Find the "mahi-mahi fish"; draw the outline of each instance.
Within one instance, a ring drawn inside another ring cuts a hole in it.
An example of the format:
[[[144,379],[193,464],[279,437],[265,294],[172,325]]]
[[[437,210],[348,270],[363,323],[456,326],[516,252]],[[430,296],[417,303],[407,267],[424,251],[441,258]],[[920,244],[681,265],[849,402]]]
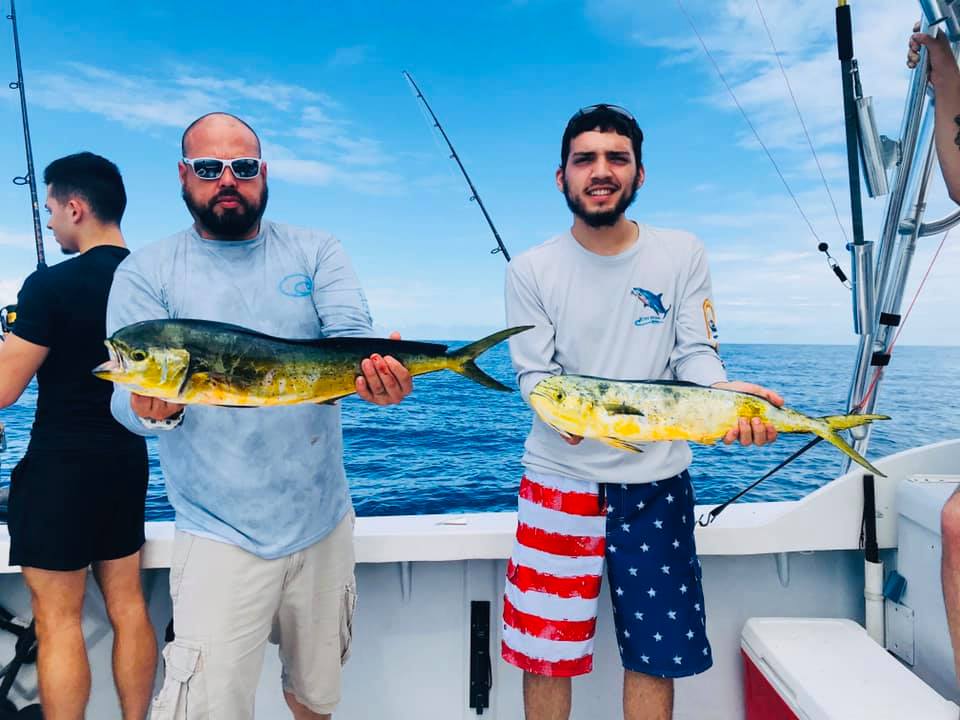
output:
[[[541,419],[562,434],[591,438],[624,450],[642,452],[641,442],[684,440],[711,445],[722,437],[742,418],[750,419],[756,417],[776,428],[779,433],[811,433],[829,442],[872,473],[885,476],[851,447],[837,432],[890,417],[876,414],[856,414],[813,417],[785,407],[778,408],[765,399],[753,394],[674,381],[619,381],[575,375],[556,375],[540,381],[530,393],[530,403]]]
[[[277,338],[238,326],[202,320],[147,320],[122,328],[105,341],[111,359],[92,370],[97,377],[126,386],[135,393],[178,403],[242,407],[277,406],[305,403],[328,403],[354,393],[361,361],[374,354],[394,356],[413,376],[448,369],[496,391],[511,390],[482,371],[474,362],[476,357],[509,337],[532,327],[528,326],[509,328],[448,353],[447,345],[386,339],[345,337],[299,340]]]

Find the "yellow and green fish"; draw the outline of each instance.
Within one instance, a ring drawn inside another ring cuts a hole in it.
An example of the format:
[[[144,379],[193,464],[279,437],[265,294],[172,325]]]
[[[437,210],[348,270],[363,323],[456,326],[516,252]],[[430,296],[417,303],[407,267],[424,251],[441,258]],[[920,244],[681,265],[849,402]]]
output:
[[[638,444],[651,441],[685,440],[711,445],[722,437],[742,418],[759,418],[783,433],[812,433],[832,444],[872,473],[885,476],[851,447],[836,431],[890,418],[883,415],[859,414],[812,417],[785,407],[779,408],[763,398],[752,394],[673,381],[618,381],[574,375],[556,375],[540,381],[530,393],[530,403],[541,419],[562,434],[592,438],[624,450],[642,451]]]
[[[111,359],[92,370],[96,376],[128,387],[135,393],[178,403],[244,407],[274,406],[330,402],[354,393],[361,361],[373,354],[388,355],[400,361],[413,376],[448,369],[487,387],[509,393],[510,389],[482,371],[473,360],[494,345],[532,326],[514,327],[491,335],[450,353],[446,345],[375,338],[344,337],[302,340],[276,338],[237,326],[207,320],[148,320],[122,328],[105,341]]]

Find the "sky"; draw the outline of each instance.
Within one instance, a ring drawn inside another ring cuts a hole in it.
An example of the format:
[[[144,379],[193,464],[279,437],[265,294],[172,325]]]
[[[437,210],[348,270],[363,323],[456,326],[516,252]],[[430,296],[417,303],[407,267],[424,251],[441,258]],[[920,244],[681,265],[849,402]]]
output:
[[[20,0],[17,9],[36,173],[55,158],[82,150],[97,152],[119,164],[130,198],[122,229],[133,251],[189,225],[176,177],[180,135],[187,124],[202,113],[223,109],[247,119],[261,135],[271,189],[267,218],[331,231],[343,242],[365,287],[378,331],[398,330],[408,339],[471,339],[502,326],[504,261],[478,208],[401,72],[411,72],[445,127],[513,256],[569,228],[571,217],[553,180],[565,121],[581,106],[607,101],[630,108],[644,129],[645,184],[628,214],[639,222],[694,231],[707,245],[722,343],[854,343],[849,296],[815,248],[821,239],[847,269],[846,237],[851,237],[839,65],[835,51],[834,0],[763,0],[732,0],[640,2],[633,0],[497,0],[481,3],[321,3],[296,0],[280,3],[126,3],[91,0],[80,6],[65,0]],[[909,0],[854,0],[855,48],[866,94],[873,95],[881,133],[898,137],[907,80],[906,39],[920,9]],[[960,249],[949,235],[900,340],[905,344],[959,344],[955,309],[960,303]],[[28,192],[4,181],[0,185],[0,303],[11,302],[36,263]],[[0,93],[0,165],[10,178],[25,173],[18,95]],[[682,11],[688,13],[812,224],[812,233],[700,46]],[[766,19],[830,189],[827,193],[764,27]],[[921,240],[906,293],[911,299],[940,237]],[[6,20],[0,30],[0,78],[16,78],[12,36]],[[866,238],[877,239],[886,200],[864,198]],[[939,218],[954,209],[936,181],[928,213]],[[63,259],[49,231],[43,230],[48,263]]]

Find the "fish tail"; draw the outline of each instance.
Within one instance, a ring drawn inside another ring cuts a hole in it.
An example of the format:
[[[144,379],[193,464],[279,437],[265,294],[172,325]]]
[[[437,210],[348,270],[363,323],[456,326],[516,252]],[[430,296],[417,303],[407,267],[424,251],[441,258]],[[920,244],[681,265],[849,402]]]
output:
[[[448,368],[488,388],[511,393],[512,390],[487,374],[476,365],[475,359],[487,350],[514,335],[534,327],[529,325],[510,328],[490,335],[465,346],[447,355],[449,363]]]
[[[848,415],[828,416],[817,418],[811,429],[815,434],[833,445],[860,465],[872,473],[881,477],[887,477],[849,445],[837,431],[867,424],[874,420],[889,419],[886,415],[858,415]]]

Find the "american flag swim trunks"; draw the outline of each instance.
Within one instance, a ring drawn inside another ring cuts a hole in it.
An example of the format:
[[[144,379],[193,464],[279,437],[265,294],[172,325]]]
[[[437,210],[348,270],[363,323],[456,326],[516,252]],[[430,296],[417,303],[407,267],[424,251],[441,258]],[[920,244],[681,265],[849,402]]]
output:
[[[521,482],[518,505],[518,528],[512,556],[508,563],[503,612],[502,656],[506,661],[526,671],[542,675],[568,677],[588,673],[592,668],[592,651],[602,574],[606,563],[618,644],[625,669],[661,677],[683,677],[704,671],[713,664],[706,633],[703,595],[694,541],[694,496],[688,473],[649,484],[605,485],[527,471]]]

